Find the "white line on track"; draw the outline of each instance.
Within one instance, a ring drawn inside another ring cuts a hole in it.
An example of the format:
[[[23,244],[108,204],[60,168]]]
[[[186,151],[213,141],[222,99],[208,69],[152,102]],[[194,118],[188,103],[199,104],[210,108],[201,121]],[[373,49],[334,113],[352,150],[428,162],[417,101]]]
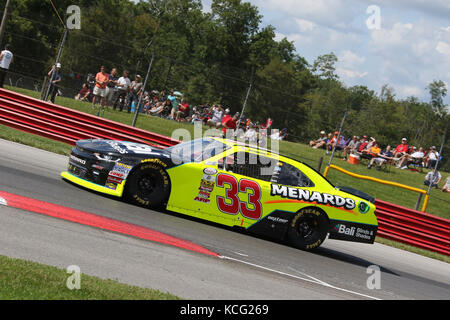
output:
[[[281,275],[286,276],[300,280],[320,285],[340,291],[349,293],[367,298],[375,300],[381,300],[381,299],[371,296],[357,292],[345,289],[331,285],[306,274],[300,272],[292,268],[289,268],[292,270],[309,278],[300,277],[292,274],[287,273],[255,264],[246,261],[233,258],[225,256],[219,256],[219,258],[233,261],[241,263],[271,272],[273,272]]]

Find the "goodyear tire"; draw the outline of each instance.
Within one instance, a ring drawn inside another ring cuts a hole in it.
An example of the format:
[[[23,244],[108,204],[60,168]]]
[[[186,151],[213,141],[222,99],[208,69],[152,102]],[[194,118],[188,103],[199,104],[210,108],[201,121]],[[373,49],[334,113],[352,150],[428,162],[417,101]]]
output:
[[[325,213],[315,208],[304,208],[295,214],[295,216],[291,219],[287,235],[290,243],[296,247],[303,250],[312,250],[320,246],[324,241],[329,230],[329,222]]]
[[[126,186],[126,198],[131,202],[140,206],[152,208],[157,208],[162,206],[167,200],[170,194],[170,180],[166,171],[158,165],[152,164],[144,164],[134,170],[129,177]]]

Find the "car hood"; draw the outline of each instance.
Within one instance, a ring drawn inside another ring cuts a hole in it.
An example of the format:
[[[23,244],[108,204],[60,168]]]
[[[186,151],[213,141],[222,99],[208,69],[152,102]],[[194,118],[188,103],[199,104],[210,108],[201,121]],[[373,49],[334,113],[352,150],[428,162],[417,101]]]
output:
[[[92,152],[96,152],[108,154],[129,155],[141,155],[150,154],[161,153],[165,152],[161,149],[144,144],[124,141],[120,141],[104,139],[89,139],[85,140],[80,140],[76,142],[76,147],[86,151]]]

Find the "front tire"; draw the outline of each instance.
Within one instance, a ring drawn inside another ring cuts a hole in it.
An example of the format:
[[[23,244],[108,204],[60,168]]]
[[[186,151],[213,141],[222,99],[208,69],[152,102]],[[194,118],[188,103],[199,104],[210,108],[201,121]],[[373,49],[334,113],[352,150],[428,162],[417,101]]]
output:
[[[296,247],[303,250],[312,250],[319,247],[324,241],[329,230],[329,223],[328,218],[324,212],[316,208],[311,207],[309,208],[305,208],[296,213],[292,219],[289,226],[288,234],[287,234],[289,242]]]
[[[144,164],[135,169],[129,176],[126,186],[125,196],[127,200],[137,205],[150,208],[159,208],[166,202],[170,194],[170,180],[167,172],[159,166],[154,164]]]

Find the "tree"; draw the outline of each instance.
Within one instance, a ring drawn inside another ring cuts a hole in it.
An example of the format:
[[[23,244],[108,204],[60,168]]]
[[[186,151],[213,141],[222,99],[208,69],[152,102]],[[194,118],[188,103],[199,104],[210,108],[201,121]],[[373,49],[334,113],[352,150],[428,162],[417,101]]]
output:
[[[335,65],[337,63],[338,59],[335,54],[332,52],[331,53],[322,55],[317,58],[314,62],[313,66],[312,71],[321,78],[324,79],[332,80],[336,80],[340,77],[335,73],[336,68]]]
[[[447,94],[447,88],[445,83],[441,80],[434,80],[434,81],[430,83],[427,87],[429,91],[431,98],[431,106],[433,110],[439,117],[444,117],[447,113],[447,109],[446,111],[447,106],[444,104],[443,99]]]

